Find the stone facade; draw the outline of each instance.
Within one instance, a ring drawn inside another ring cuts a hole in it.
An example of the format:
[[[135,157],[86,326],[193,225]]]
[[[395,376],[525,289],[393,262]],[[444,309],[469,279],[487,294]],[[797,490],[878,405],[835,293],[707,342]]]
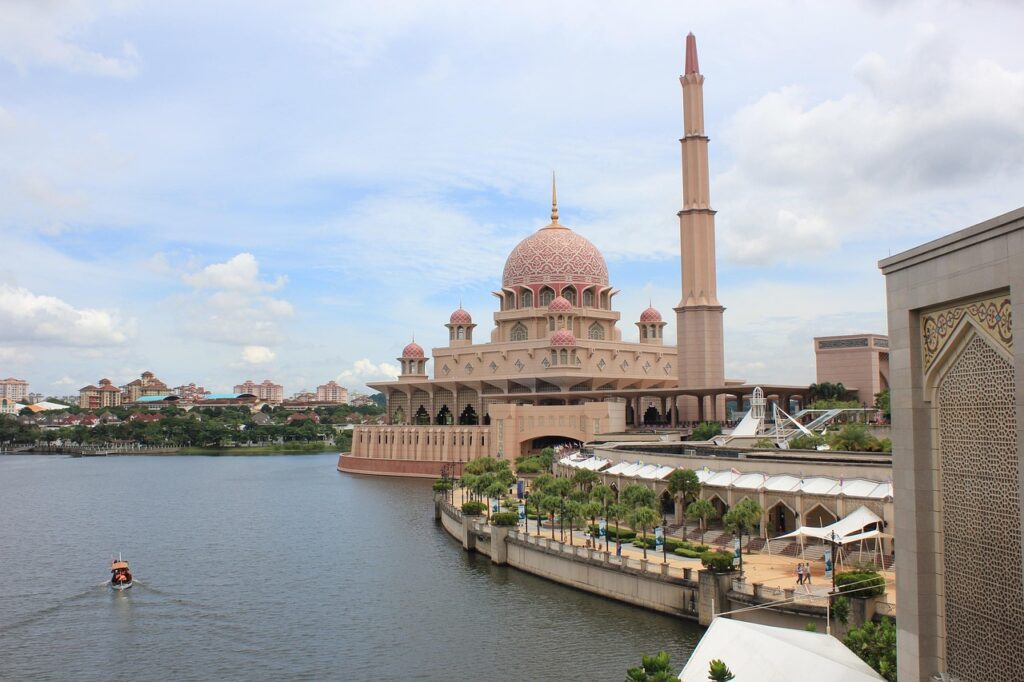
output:
[[[875,334],[858,334],[854,335],[814,337],[817,383],[840,383],[856,394],[858,400],[870,407],[874,404],[874,396],[889,387],[889,341],[887,336]]]
[[[964,681],[990,679],[994,670],[1000,679],[1024,679],[1020,632],[1024,598],[1022,518],[1024,482],[1024,355],[1013,342],[1013,320],[1024,312],[1024,214],[1024,207],[880,262],[887,284],[891,360],[897,567],[899,679],[928,681],[938,671]]]

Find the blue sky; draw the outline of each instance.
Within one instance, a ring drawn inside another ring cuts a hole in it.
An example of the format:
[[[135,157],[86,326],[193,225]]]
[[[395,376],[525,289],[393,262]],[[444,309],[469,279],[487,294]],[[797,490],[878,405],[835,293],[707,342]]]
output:
[[[812,335],[884,330],[884,286],[877,259],[1022,205],[1024,164],[1024,49],[1018,37],[1024,11],[1013,2],[884,2],[646,3],[642,12],[614,2],[481,3],[211,2],[59,1],[31,3],[0,0],[0,376],[26,377],[39,392],[62,395],[106,376],[121,384],[149,368],[171,385],[193,381],[221,391],[246,378],[279,380],[289,393],[335,378],[355,388],[394,372],[395,357],[413,334],[423,346],[444,344],[446,318],[462,299],[486,339],[504,259],[517,242],[548,221],[550,171],[558,171],[561,220],[592,240],[606,256],[626,339],[649,298],[669,318],[679,295],[678,248],[680,89],[685,34],[696,33],[705,83],[706,127],[711,138],[712,202],[718,212],[719,289],[726,311],[727,373],[732,378],[801,384],[814,380]]]

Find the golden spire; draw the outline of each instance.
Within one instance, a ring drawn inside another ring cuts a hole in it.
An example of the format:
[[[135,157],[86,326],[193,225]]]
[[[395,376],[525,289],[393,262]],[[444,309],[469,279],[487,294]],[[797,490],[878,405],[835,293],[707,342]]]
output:
[[[551,218],[552,224],[558,224],[558,215],[557,202],[556,185],[555,174],[553,170],[552,177],[552,203]]]

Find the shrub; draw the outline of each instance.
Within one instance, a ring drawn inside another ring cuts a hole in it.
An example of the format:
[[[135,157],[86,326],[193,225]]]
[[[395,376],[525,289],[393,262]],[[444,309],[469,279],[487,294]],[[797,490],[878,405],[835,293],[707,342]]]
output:
[[[714,552],[708,551],[700,555],[701,562],[707,568],[714,572],[719,573],[729,572],[733,570],[733,554],[729,552]]]
[[[722,434],[722,429],[721,424],[714,422],[706,422],[706,421],[693,428],[690,439],[694,441],[707,441],[717,435]]]
[[[861,597],[877,596],[885,593],[885,580],[878,572],[871,570],[858,570],[856,571],[847,571],[836,574],[835,581],[839,592]]]
[[[678,548],[672,551],[674,554],[688,558],[694,559],[698,559],[702,558],[703,553],[695,551],[690,549],[682,548]]]
[[[491,525],[500,526],[517,526],[519,522],[519,516],[517,512],[498,512],[491,515],[490,521]]]
[[[636,537],[636,532],[628,529],[620,528],[618,535],[619,542],[628,542],[632,540]],[[613,542],[616,541],[616,532],[614,527],[608,527],[606,531],[608,539]],[[596,535],[598,532],[598,526],[593,524],[588,524],[588,532],[592,535]]]
[[[463,503],[461,507],[463,514],[471,516],[480,515],[486,508],[486,504],[479,501],[471,500]]]

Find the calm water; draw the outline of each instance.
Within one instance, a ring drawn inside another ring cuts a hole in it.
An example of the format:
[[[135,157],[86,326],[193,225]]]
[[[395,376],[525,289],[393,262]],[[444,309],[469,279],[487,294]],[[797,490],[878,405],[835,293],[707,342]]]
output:
[[[68,458],[52,456],[0,456],[0,679],[50,680],[330,679],[339,680],[621,680],[642,653],[667,648],[680,670],[701,633],[695,625],[586,595],[464,553],[432,520],[430,481],[353,477],[335,472],[335,455],[275,457],[156,457]],[[106,586],[110,555],[122,551],[138,581],[133,589],[116,594]]]

